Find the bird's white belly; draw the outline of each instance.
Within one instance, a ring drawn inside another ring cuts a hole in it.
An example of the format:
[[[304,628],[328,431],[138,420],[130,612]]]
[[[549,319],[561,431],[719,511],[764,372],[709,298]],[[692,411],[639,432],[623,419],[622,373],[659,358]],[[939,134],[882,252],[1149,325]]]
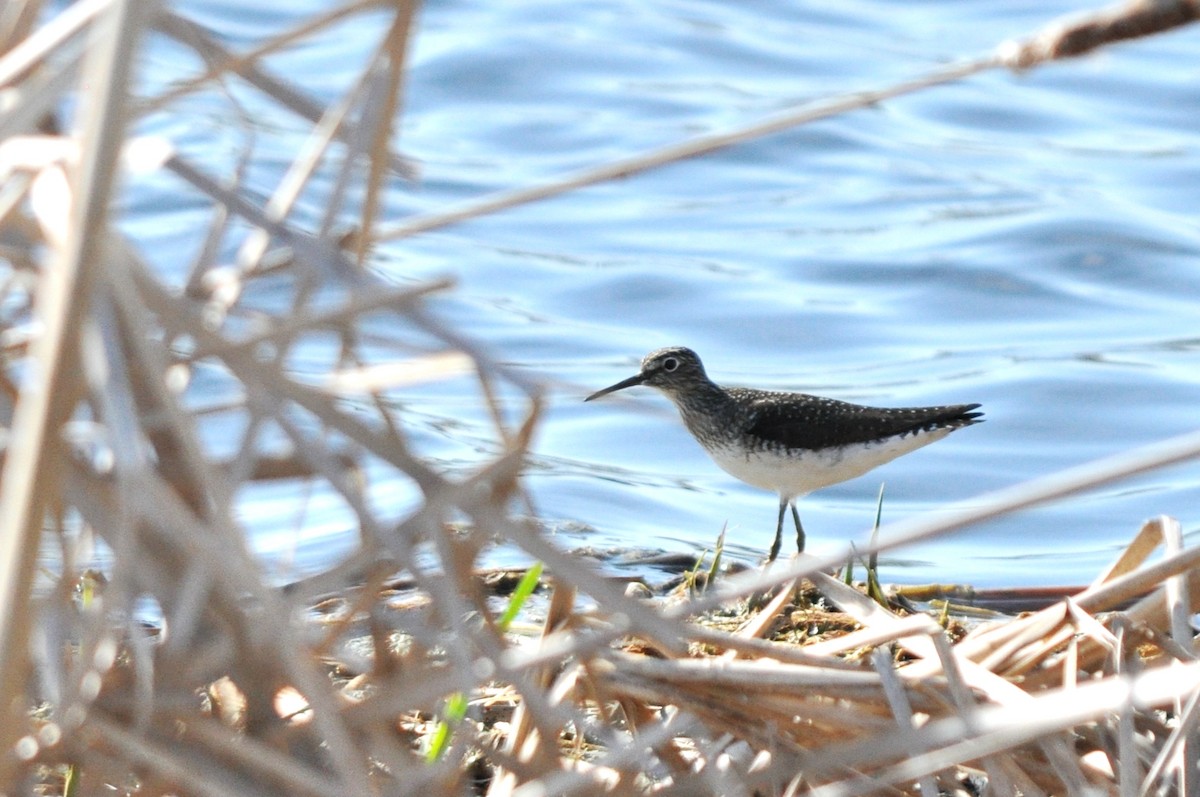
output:
[[[728,473],[751,485],[775,492],[787,499],[799,497],[819,489],[857,477],[897,457],[933,442],[949,434],[951,428],[890,438],[868,444],[861,444],[810,451],[797,450],[755,451],[730,446],[712,449],[708,452],[716,464]]]

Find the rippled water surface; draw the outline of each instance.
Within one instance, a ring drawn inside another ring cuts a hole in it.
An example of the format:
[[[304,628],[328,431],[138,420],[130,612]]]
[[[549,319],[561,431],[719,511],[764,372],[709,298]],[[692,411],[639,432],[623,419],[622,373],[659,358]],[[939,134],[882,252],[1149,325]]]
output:
[[[886,482],[885,520],[894,520],[1197,428],[1200,393],[1200,26],[1022,74],[992,72],[622,180],[385,245],[376,266],[397,281],[452,273],[461,285],[435,308],[514,367],[547,383],[550,404],[527,479],[541,515],[558,528],[562,545],[700,551],[728,525],[732,555],[753,562],[770,544],[776,498],[729,478],[706,459],[663,397],[644,387],[584,405],[583,395],[632,374],[645,351],[672,343],[696,348],[716,381],[810,392],[880,406],[982,402],[989,420],[868,474],[800,502],[813,551],[862,537],[872,522],[880,481]],[[744,123],[812,99],[885,86],[982,53],[1087,4],[1078,2],[852,3],[729,2],[575,3],[456,0],[423,7],[411,57],[400,147],[421,167],[417,185],[395,186],[388,213],[395,220]],[[1187,464],[1013,517],[884,560],[886,580],[1024,584],[1088,582],[1149,515],[1173,514],[1194,531],[1200,518],[1200,466]],[[469,382],[425,386],[409,403],[416,441],[447,468],[467,467],[488,448],[487,419]],[[380,32],[364,17],[270,62],[328,103],[352,80]],[[184,11],[240,50],[320,7],[281,1],[254,5],[192,0]],[[165,204],[152,188],[131,197],[127,227],[164,261],[191,245],[202,208]],[[182,117],[154,122],[203,163],[231,163],[245,141],[228,122],[229,104],[216,97]],[[247,177],[251,188],[270,193],[303,140],[301,125],[247,98],[242,108],[261,129]],[[299,564],[325,562],[344,553],[356,535],[339,515],[322,516],[311,508]],[[246,510],[266,552],[296,545],[289,521],[268,522],[290,496],[263,493]],[[149,83],[168,82],[186,65],[162,42],[149,57]]]

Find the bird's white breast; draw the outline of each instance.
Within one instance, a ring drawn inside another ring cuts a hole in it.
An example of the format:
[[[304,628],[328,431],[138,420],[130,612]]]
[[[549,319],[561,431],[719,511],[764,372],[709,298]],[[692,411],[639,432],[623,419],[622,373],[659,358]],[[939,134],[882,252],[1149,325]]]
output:
[[[796,449],[752,450],[743,447],[727,446],[709,448],[708,452],[716,464],[728,473],[749,484],[775,492],[787,499],[799,497],[824,487],[857,477],[893,459],[944,437],[953,429],[944,429],[915,433],[867,443],[809,451]]]

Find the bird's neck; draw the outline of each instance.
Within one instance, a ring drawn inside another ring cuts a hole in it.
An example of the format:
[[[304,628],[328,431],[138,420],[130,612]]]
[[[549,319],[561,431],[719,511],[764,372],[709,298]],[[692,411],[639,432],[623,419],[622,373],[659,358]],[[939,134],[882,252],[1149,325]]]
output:
[[[702,443],[721,438],[727,430],[726,425],[734,400],[725,390],[711,381],[706,381],[690,385],[686,391],[671,392],[667,394],[678,409],[686,426]]]

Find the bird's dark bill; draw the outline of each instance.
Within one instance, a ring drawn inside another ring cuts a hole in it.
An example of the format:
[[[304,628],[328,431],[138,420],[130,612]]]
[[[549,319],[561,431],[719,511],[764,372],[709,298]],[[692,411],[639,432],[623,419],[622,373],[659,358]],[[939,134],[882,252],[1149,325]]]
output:
[[[645,379],[644,374],[638,374],[594,393],[585,398],[586,402],[629,387],[639,385],[643,383]]]

